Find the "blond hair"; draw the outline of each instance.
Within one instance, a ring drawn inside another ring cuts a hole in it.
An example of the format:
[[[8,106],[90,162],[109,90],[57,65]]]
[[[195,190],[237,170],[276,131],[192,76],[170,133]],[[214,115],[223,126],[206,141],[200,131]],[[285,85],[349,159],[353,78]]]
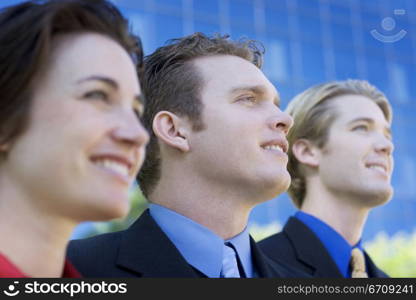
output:
[[[295,141],[301,139],[306,139],[312,142],[320,148],[324,147],[327,141],[329,129],[337,115],[335,107],[331,105],[331,100],[339,96],[348,95],[359,95],[364,96],[375,102],[379,106],[388,122],[391,123],[392,117],[391,107],[385,95],[374,86],[363,80],[350,80],[343,81],[334,81],[314,86],[299,94],[292,99],[285,111],[292,116],[294,120],[294,124],[288,135],[288,140],[290,144],[288,170],[291,175],[292,179],[288,192],[296,207],[301,208],[306,192],[306,182],[298,160],[294,156],[291,148]]]

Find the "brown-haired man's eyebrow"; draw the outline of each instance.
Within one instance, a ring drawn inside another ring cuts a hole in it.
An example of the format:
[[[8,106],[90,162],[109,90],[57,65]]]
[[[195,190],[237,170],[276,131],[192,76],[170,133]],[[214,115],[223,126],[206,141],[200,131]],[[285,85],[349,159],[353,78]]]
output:
[[[246,85],[248,86],[242,86],[234,88],[231,90],[231,94],[235,94],[243,92],[251,92],[256,95],[262,96],[267,94],[268,93],[266,87],[265,87],[261,85],[256,85],[252,86]],[[280,106],[280,98],[278,93],[273,99],[273,103],[277,106]]]
[[[93,75],[77,80],[76,83],[78,84],[90,81],[99,81],[111,86],[113,88],[117,90],[118,90],[119,86],[117,82],[113,79],[108,77],[97,75]]]

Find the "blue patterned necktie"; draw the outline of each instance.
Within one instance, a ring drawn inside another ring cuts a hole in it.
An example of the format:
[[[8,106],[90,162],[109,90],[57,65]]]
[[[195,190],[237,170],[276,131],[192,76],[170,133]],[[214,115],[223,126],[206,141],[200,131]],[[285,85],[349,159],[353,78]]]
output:
[[[221,278],[240,278],[239,268],[238,268],[236,252],[235,252],[234,248],[227,243],[225,243],[223,247],[223,256],[221,274],[220,273]]]

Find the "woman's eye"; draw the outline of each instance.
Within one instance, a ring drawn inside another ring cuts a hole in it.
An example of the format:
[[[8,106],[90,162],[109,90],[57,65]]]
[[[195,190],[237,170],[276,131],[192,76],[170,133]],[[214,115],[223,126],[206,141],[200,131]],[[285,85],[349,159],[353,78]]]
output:
[[[253,96],[246,96],[239,98],[238,101],[248,102],[253,103],[257,102],[257,98]]]
[[[138,108],[135,108],[133,109],[138,119],[141,120],[143,116],[143,110]]]
[[[368,126],[366,125],[360,125],[353,127],[353,130],[356,131],[366,131],[368,130]]]
[[[103,91],[99,90],[92,90],[94,91],[87,92],[84,96],[85,98],[96,99],[101,100],[108,101],[109,97],[107,93]]]

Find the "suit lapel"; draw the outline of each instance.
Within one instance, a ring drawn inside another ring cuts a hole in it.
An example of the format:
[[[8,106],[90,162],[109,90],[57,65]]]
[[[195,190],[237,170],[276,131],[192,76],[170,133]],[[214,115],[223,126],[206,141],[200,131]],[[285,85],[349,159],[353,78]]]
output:
[[[259,278],[301,278],[310,277],[310,275],[305,273],[305,272],[294,269],[283,262],[278,262],[271,259],[266,255],[262,251],[255,242],[250,235],[251,250],[254,267]]]
[[[324,246],[316,235],[302,222],[294,217],[291,217],[285,226],[283,230],[293,245],[297,259],[308,266],[313,270],[313,276],[320,277],[343,277],[337,266]]]
[[[370,278],[388,278],[389,276],[377,267],[375,264],[366,252],[365,250],[364,253],[367,268],[368,274]]]
[[[119,267],[127,269],[133,272],[138,273],[143,277],[197,277],[196,273],[192,268],[185,260],[178,250],[160,228],[150,215],[147,209],[131,227],[122,233],[121,238],[119,251],[116,262]]]
[[[272,270],[268,264],[266,264],[265,256],[261,251],[250,235],[250,244],[253,262],[255,271],[258,273],[258,277],[262,278],[281,277],[279,276],[275,276],[278,274],[273,274]]]

